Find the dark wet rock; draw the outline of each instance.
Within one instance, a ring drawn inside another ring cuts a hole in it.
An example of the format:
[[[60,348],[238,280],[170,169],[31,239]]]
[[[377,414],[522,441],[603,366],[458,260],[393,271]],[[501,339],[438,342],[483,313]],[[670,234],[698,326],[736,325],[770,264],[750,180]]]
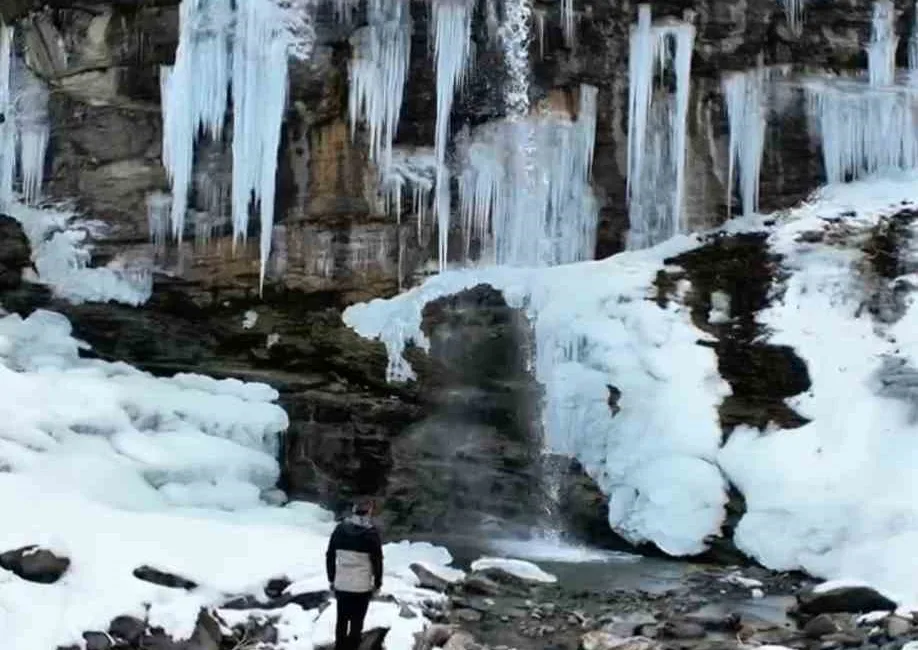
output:
[[[278,578],[274,578],[268,581],[264,589],[265,595],[271,598],[277,598],[281,596],[287,588],[292,584],[290,580],[285,577]]]
[[[463,631],[458,631],[452,634],[443,647],[444,650],[478,650],[479,646],[476,644],[475,637],[467,632]]]
[[[199,613],[194,630],[189,640],[187,641],[185,650],[221,650],[221,645],[223,638],[221,626],[212,613],[202,609]]]
[[[609,524],[608,513],[608,498],[601,490],[595,481],[584,470],[578,460],[559,457],[546,458],[546,462],[552,463],[555,467],[554,474],[560,478],[557,511],[567,531],[575,537],[595,546],[616,550],[634,550],[633,546],[613,531]],[[645,545],[642,550],[651,551],[651,545]]]
[[[109,650],[114,645],[114,641],[109,635],[104,632],[92,631],[87,631],[82,634],[84,641],[86,650]]]
[[[866,635],[857,631],[842,631],[824,635],[820,638],[823,644],[832,644],[843,647],[858,647],[865,643],[866,639]]]
[[[816,615],[824,613],[844,612],[853,613],[864,613],[881,610],[894,611],[897,604],[870,587],[860,586],[850,586],[817,591],[813,588],[804,590],[797,595],[797,611],[804,615]]]
[[[502,591],[501,585],[489,577],[478,573],[471,573],[464,581],[462,587],[464,591],[473,594],[478,594],[487,596],[500,594]]]
[[[433,648],[442,647],[456,631],[456,627],[448,625],[435,624],[428,627],[415,635],[415,650],[432,650]]]
[[[14,573],[22,579],[43,584],[51,584],[57,582],[67,570],[70,564],[69,558],[59,556],[52,552],[34,545],[31,545],[0,553],[0,567]]]
[[[27,238],[20,224],[14,219],[8,216],[0,214],[0,291],[6,291],[18,287],[21,281],[22,269],[31,266],[31,249]]]
[[[881,219],[873,229],[863,246],[864,258],[861,270],[868,284],[870,294],[864,304],[870,314],[879,322],[889,324],[898,321],[906,311],[908,304],[908,295],[913,289],[911,283],[899,277],[915,272],[918,268],[909,251],[914,238],[911,226],[918,217],[918,212],[909,209]]]
[[[327,590],[302,592],[290,594],[286,594],[276,601],[277,606],[281,602],[288,603],[292,603],[298,605],[305,610],[309,610],[317,608],[328,602],[331,596],[330,592]]]
[[[144,634],[146,630],[147,626],[145,622],[135,617],[123,615],[112,620],[109,626],[108,634],[131,645],[137,644]]]
[[[803,632],[808,638],[818,639],[827,635],[835,633],[839,631],[839,627],[832,617],[827,614],[819,614],[804,625]]]
[[[643,628],[656,625],[657,621],[655,617],[651,614],[646,612],[635,612],[619,616],[615,614],[599,619],[603,624],[602,630],[620,637],[643,636],[649,636]]]
[[[142,637],[139,643],[140,650],[188,650],[186,642],[181,641],[177,641],[161,630],[152,630],[151,632]]]
[[[151,567],[147,565],[143,565],[133,570],[134,577],[151,583],[170,588],[190,590],[197,588],[197,583],[184,577]]]
[[[473,609],[463,608],[459,609],[454,609],[450,615],[450,619],[459,623],[473,623],[482,620],[482,613]]]
[[[731,395],[725,398],[720,408],[721,425],[726,437],[736,425],[743,424],[763,429],[771,422],[788,429],[801,426],[808,421],[785,404],[786,398],[808,390],[811,383],[805,363],[787,346],[767,344],[764,331],[756,319],[756,313],[768,306],[780,259],[769,251],[766,233],[745,233],[736,235],[717,235],[703,246],[665,261],[683,268],[692,286],[689,298],[694,324],[717,337],[717,342],[711,345],[717,354],[720,375],[731,385]],[[714,296],[720,296],[728,311],[725,322],[711,322],[711,311],[716,301]]]
[[[705,637],[706,633],[705,628],[700,624],[695,622],[674,620],[675,621],[666,621],[660,628],[661,636],[674,639],[697,639]]]

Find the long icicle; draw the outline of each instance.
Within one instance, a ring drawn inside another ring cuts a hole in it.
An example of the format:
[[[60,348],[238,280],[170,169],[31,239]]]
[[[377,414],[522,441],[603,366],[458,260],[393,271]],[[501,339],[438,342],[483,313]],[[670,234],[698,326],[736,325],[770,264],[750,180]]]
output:
[[[445,270],[447,262],[447,248],[450,223],[450,199],[449,176],[445,162],[450,118],[454,95],[467,73],[471,50],[471,21],[475,0],[433,0],[432,9],[433,14],[437,100],[435,151],[438,163],[435,193],[435,208],[438,225],[438,263],[440,270]]]

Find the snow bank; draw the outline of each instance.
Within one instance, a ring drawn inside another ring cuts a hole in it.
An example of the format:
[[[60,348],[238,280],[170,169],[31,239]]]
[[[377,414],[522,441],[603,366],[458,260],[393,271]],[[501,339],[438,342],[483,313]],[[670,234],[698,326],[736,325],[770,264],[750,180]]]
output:
[[[78,358],[81,343],[72,338],[68,319],[53,312],[37,311],[24,320],[16,314],[0,318],[0,512],[7,513],[7,524],[0,529],[0,552],[35,543],[72,559],[70,569],[53,586],[28,582],[0,568],[0,627],[8,650],[34,650],[79,642],[83,630],[105,630],[113,617],[124,614],[145,618],[175,635],[190,635],[200,606],[217,605],[235,594],[256,593],[271,577],[286,576],[304,590],[325,590],[324,551],[333,523],[331,514],[312,504],[292,503],[280,508],[267,505],[260,495],[274,487],[279,471],[276,455],[279,435],[288,425],[286,413],[272,402],[278,394],[268,386],[189,375],[160,379],[123,364]],[[397,605],[374,603],[370,617],[374,624],[394,626],[386,645],[394,650],[425,622],[416,603],[440,597],[419,588],[408,564],[417,559],[438,567],[453,561],[444,548],[406,543],[386,546],[385,591],[416,611],[417,618],[400,619]],[[287,607],[278,626],[282,637],[292,640],[288,647],[311,650],[314,643],[328,641],[328,614]],[[132,571],[143,564],[193,580],[200,586],[192,592],[166,588],[133,578]]]
[[[793,212],[770,236],[771,248],[784,256],[784,267],[791,271],[782,297],[760,316],[760,321],[772,331],[771,342],[792,346],[807,364],[813,385],[811,391],[788,400],[789,405],[812,422],[802,428],[763,435],[747,429],[736,430],[719,456],[720,466],[746,497],[747,512],[736,530],[737,545],[773,568],[786,569],[801,567],[820,576],[870,584],[897,600],[918,603],[918,569],[910,559],[918,539],[918,472],[918,436],[912,403],[878,395],[876,375],[887,356],[901,359],[918,369],[918,312],[913,299],[904,317],[892,326],[880,327],[861,305],[866,297],[864,279],[854,268],[863,258],[858,246],[880,217],[914,205],[918,192],[918,177],[912,174],[889,180],[872,180],[823,190],[814,202]],[[824,230],[829,219],[843,216],[843,231],[836,227],[836,243],[807,243],[796,240],[800,232]]]
[[[786,214],[733,220],[723,229],[732,232],[769,229],[771,249],[783,256],[784,292],[759,317],[775,344],[790,344],[806,362],[814,385],[811,391],[787,400],[790,406],[813,422],[799,429],[766,433],[739,427],[722,450],[717,406],[730,389],[718,375],[714,353],[696,343],[706,336],[692,326],[686,308],[676,299],[662,309],[651,301],[652,283],[665,258],[697,245],[699,240],[680,236],[649,250],[623,253],[603,261],[538,270],[488,269],[445,273],[394,299],[356,305],[346,312],[345,321],[361,335],[382,340],[390,353],[389,379],[404,380],[414,376],[401,352],[411,342],[425,349],[430,345],[420,331],[422,308],[429,301],[485,282],[502,291],[509,305],[527,310],[536,333],[536,377],[545,389],[543,420],[548,450],[578,458],[610,499],[610,525],[633,542],[649,540],[673,555],[702,551],[706,535],[717,532],[723,515],[725,477],[746,497],[747,512],[735,532],[737,545],[772,568],[801,568],[822,577],[866,582],[903,603],[918,603],[918,567],[910,560],[918,539],[918,472],[918,390],[899,398],[879,395],[878,373],[890,357],[901,361],[906,371],[918,368],[918,309],[912,296],[906,314],[894,325],[882,327],[862,308],[869,289],[860,269],[863,242],[880,218],[916,204],[918,174],[824,188],[810,202]],[[798,241],[800,233],[825,229],[830,222],[836,224],[824,242]],[[620,412],[612,418],[607,402],[609,384],[621,391]]]

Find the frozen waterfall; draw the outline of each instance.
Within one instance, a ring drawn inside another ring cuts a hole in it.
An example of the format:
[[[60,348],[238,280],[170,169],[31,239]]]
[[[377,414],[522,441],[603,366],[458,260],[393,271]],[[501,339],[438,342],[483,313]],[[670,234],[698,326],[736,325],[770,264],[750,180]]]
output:
[[[14,28],[0,23],[0,114],[3,118],[0,128],[0,207],[8,207],[15,199],[16,180],[20,183],[21,197],[28,205],[39,201],[44,177],[44,167],[50,132],[48,109],[49,93],[44,84],[30,72],[24,61],[14,54]]]
[[[633,27],[630,37],[628,155],[629,248],[642,248],[656,244],[683,230],[684,226],[682,212],[685,181],[686,146],[692,51],[695,37],[695,27],[686,23],[653,26],[650,5],[639,5],[638,23]],[[670,69],[675,77],[675,92],[671,93],[664,87],[662,79]]]

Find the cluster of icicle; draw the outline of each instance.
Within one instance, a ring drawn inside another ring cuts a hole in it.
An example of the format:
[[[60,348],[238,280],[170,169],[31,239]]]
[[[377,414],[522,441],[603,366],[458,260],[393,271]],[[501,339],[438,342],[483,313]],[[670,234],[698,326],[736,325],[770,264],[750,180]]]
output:
[[[653,24],[650,5],[639,5],[638,20],[631,33],[629,59],[628,192],[630,230],[628,248],[642,248],[656,244],[683,230],[682,211],[684,191],[691,64],[695,33],[694,25],[686,23]],[[671,69],[675,79],[675,92],[663,92],[667,73]]]
[[[15,199],[16,180],[20,183],[22,199],[27,203],[35,203],[40,197],[43,180],[44,163],[49,140],[48,91],[32,74],[21,59],[13,55],[14,28],[0,23],[0,115],[3,119],[0,123],[0,208],[7,206]]]
[[[785,67],[759,68],[727,75],[723,82],[730,132],[728,206],[732,197],[734,178],[738,181],[743,214],[757,212],[759,179],[764,148],[768,108],[778,80],[803,90],[811,128],[820,140],[826,177],[829,183],[838,183],[872,174],[896,170],[918,168],[918,24],[913,26],[909,44],[909,73],[897,79],[895,57],[898,41],[895,31],[895,8],[891,0],[876,0],[873,9],[871,39],[866,48],[868,67],[865,75],[846,77],[806,77],[789,83],[789,69]]]
[[[523,119],[506,119],[479,127],[468,143],[460,147],[462,169],[458,181],[465,256],[469,256],[472,240],[482,243],[482,261],[499,265],[548,266],[579,261],[593,257],[598,206],[590,189],[590,172],[596,124],[597,92],[596,87],[581,85],[578,120],[556,115],[533,116]]]
[[[300,4],[271,0],[183,0],[180,7],[180,33],[175,65],[162,68],[163,159],[172,187],[169,214],[171,235],[178,240],[183,236],[194,167],[196,142],[202,134],[212,141],[222,141],[230,96],[233,104],[232,155],[233,160],[231,205],[234,242],[246,239],[252,200],[258,205],[260,221],[260,285],[264,282],[266,263],[270,253],[274,217],[275,181],[282,123],[287,99],[288,57],[308,55],[310,42],[307,24],[296,21],[309,15],[305,1]],[[162,213],[163,196],[152,198],[151,216]],[[163,229],[157,224],[152,224],[156,233]]]
[[[507,119],[479,128],[472,138],[459,138],[456,161],[466,260],[472,239],[482,245],[481,261],[515,265],[554,264],[582,259],[592,253],[598,211],[589,184],[596,119],[596,88],[582,88],[579,118],[530,115],[530,76],[529,48],[535,15],[530,0],[504,0],[499,13],[494,0],[484,3],[489,28],[502,44],[507,75],[504,96]],[[450,142],[449,124],[454,98],[471,72],[473,54],[471,32],[476,0],[431,0],[431,32],[436,80],[436,114],[435,137],[432,149],[392,150],[410,59],[411,18],[408,4],[397,0],[368,0],[367,24],[351,38],[353,54],[350,66],[350,118],[352,133],[359,122],[367,125],[370,156],[379,169],[380,189],[386,204],[400,219],[404,197],[411,196],[419,228],[429,216],[436,218],[440,269],[447,264],[447,245],[451,227],[451,173],[447,153]],[[358,3],[353,0],[336,0],[336,17],[349,22]],[[561,4],[565,36],[573,40],[573,5],[567,0]]]

